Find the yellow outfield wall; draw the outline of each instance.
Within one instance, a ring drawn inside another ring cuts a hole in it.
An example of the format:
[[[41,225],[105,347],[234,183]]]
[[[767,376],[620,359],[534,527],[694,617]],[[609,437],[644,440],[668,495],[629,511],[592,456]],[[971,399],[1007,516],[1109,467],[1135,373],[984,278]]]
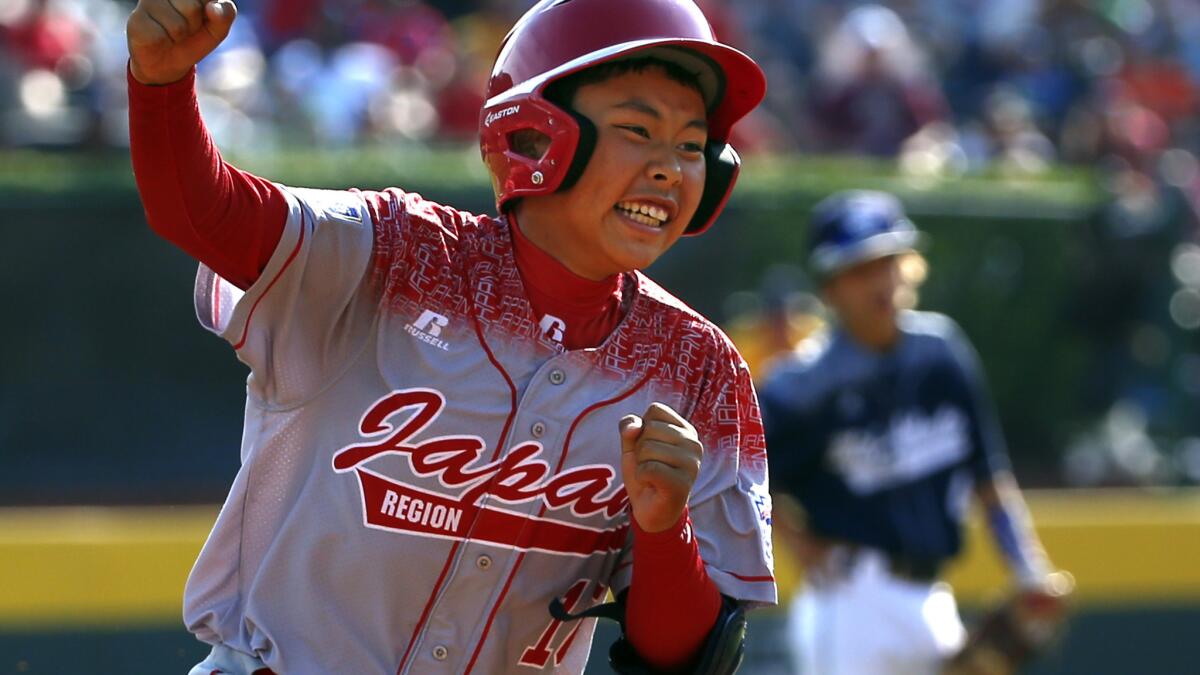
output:
[[[0,629],[76,626],[101,627],[111,624],[153,626],[181,622],[182,590],[187,574],[216,516],[217,507],[162,507],[154,508],[66,508],[0,509],[0,575],[6,587],[0,591]]]
[[[1076,576],[1077,598],[1080,604],[1177,604],[1200,605],[1200,489],[1163,491],[1112,490],[1044,490],[1024,492],[1039,533],[1053,563]],[[1008,574],[983,521],[976,513],[970,520],[965,553],[949,567],[947,580],[953,585],[962,604],[975,605],[996,600],[1008,587]],[[783,546],[777,546],[777,573],[782,597],[790,597],[800,575]]]
[[[210,507],[0,509],[0,630],[76,627],[157,626],[180,622],[182,589],[188,572],[218,511]],[[1119,491],[1031,491],[1026,494],[1041,536],[1055,563],[1075,574],[1080,605],[1200,604],[1200,490],[1163,492]],[[974,519],[970,528],[967,553],[951,568],[949,578],[965,606],[996,599],[1006,587],[1006,575],[983,527]],[[783,599],[790,597],[800,575],[783,547],[777,544],[777,570]]]

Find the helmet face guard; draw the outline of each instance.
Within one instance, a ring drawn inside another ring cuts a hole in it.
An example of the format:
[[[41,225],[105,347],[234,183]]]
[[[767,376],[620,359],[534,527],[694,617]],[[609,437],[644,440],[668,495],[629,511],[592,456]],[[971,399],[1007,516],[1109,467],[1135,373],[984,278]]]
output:
[[[740,170],[740,159],[728,142],[732,125],[757,105],[765,93],[766,82],[761,70],[747,55],[716,41],[708,22],[691,0],[542,0],[516,24],[502,45],[488,86],[487,100],[480,114],[480,147],[490,172],[500,211],[515,199],[569,189],[583,172],[595,146],[596,130],[589,119],[547,101],[543,93],[552,82],[602,63],[641,57],[652,57],[673,62],[696,74],[708,106],[709,138],[705,151],[706,180],[699,207],[684,234],[698,234],[711,225],[727,201]],[[536,158],[513,149],[514,133],[534,130],[549,140],[548,149]]]
[[[539,96],[528,96],[515,101],[511,100],[484,107],[481,116],[480,140],[483,157],[493,177],[493,187],[498,197],[498,204],[501,208],[509,200],[525,196],[547,194],[569,187],[565,180],[580,148],[582,135],[586,133],[576,117]],[[514,134],[530,130],[543,134],[549,141],[548,150],[539,158],[529,157],[513,147]]]

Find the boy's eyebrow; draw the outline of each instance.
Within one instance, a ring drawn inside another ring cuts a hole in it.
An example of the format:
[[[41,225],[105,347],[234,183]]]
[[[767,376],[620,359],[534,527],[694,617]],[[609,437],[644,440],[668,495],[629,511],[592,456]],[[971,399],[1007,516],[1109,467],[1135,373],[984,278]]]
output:
[[[632,98],[613,106],[618,109],[627,109],[642,113],[661,121],[662,116],[658,109],[638,98]],[[708,127],[706,119],[693,119],[687,123],[686,128],[697,128],[703,131],[707,132]]]

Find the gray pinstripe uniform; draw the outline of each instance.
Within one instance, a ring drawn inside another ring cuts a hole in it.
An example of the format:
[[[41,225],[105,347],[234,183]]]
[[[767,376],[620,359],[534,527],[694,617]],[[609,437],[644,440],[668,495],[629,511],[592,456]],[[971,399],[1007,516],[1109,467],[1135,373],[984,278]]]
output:
[[[629,516],[619,473],[618,419],[661,400],[695,424],[707,451],[689,504],[702,557],[719,590],[752,605],[774,602],[765,450],[756,400],[744,362],[719,330],[639,273],[629,273],[623,321],[601,347],[570,351],[541,334],[514,263],[508,226],[503,219],[469,215],[396,190],[370,193],[285,189],[291,209],[282,240],[260,279],[244,294],[202,266],[196,282],[196,304],[201,323],[230,342],[250,369],[240,472],[186,586],[185,621],[201,640],[253,656],[277,673],[583,672],[595,620],[560,626],[546,611],[556,595],[577,612],[630,584]]]

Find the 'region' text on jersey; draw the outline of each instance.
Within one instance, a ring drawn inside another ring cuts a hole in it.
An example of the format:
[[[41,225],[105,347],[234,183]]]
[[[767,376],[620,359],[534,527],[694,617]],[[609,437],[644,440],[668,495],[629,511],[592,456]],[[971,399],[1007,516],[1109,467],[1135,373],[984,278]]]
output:
[[[243,293],[201,267],[195,299],[201,322],[230,342],[250,369],[241,467],[185,592],[185,621],[197,637],[258,656],[278,673],[583,672],[595,620],[560,625],[546,610],[554,597],[576,612],[628,587],[631,571],[630,516],[620,476],[618,420],[657,401],[673,407],[696,427],[706,451],[689,504],[701,555],[720,592],[751,604],[774,603],[765,445],[757,403],[744,362],[719,330],[638,272],[627,273],[622,323],[595,349],[569,350],[530,306],[514,259],[507,221],[464,213],[397,190],[375,193],[286,189],[292,212],[274,256],[255,285]]]

